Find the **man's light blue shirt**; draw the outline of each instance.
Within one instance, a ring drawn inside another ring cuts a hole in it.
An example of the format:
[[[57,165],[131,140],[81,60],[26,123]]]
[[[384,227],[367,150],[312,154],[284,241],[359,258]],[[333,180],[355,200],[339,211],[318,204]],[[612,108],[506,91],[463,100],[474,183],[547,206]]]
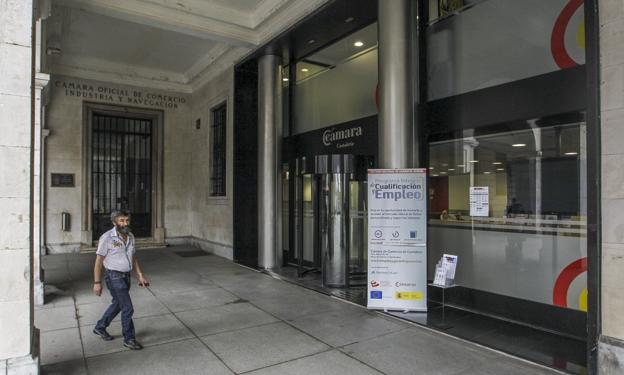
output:
[[[126,243],[116,230],[116,228],[113,228],[105,233],[99,238],[96,254],[104,257],[104,267],[109,270],[113,270],[121,272],[129,272],[132,270],[133,260],[135,249],[134,237],[130,232]]]

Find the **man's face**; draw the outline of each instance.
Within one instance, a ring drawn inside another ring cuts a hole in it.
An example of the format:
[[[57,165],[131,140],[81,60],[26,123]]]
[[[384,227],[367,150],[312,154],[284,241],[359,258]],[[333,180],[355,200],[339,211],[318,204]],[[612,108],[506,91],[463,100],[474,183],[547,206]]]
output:
[[[114,223],[117,230],[123,233],[127,233],[125,229],[129,227],[130,221],[129,217],[125,216],[120,216],[115,219]]]

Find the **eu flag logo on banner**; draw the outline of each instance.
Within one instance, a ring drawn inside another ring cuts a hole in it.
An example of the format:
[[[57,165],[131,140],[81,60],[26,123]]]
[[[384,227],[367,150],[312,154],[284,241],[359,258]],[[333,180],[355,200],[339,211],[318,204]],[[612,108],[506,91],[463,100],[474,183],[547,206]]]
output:
[[[373,299],[382,299],[382,291],[371,291],[370,294],[370,298]]]
[[[415,230],[411,230],[410,233],[410,238],[411,238],[415,239],[417,236],[417,231]]]

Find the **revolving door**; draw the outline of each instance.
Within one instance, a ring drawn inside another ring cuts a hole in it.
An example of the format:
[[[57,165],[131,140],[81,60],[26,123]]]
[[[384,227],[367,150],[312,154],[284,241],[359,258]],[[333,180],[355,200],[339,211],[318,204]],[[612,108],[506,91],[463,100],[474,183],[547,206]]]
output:
[[[299,158],[295,161],[294,176],[293,245],[289,258],[297,267],[299,278],[310,272],[321,272],[322,276],[323,286],[341,288],[365,284],[366,267],[367,209],[366,169],[372,165],[372,157],[348,155],[316,155],[313,159]]]

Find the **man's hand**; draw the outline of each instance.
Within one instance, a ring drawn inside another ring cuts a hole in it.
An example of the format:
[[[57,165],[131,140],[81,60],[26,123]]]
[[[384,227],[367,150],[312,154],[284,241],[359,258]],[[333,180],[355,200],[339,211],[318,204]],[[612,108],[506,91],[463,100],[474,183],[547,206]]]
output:
[[[139,274],[138,278],[139,280],[139,284],[137,284],[141,287],[145,287],[149,286],[149,281],[142,275],[144,274]]]
[[[96,296],[101,296],[102,290],[102,284],[100,283],[95,283],[93,287],[93,291]]]
[[[102,274],[102,269],[104,257],[100,255],[96,255],[96,259],[94,267],[94,282],[93,291],[96,296],[101,296],[102,291],[102,287],[101,280],[103,279]]]

